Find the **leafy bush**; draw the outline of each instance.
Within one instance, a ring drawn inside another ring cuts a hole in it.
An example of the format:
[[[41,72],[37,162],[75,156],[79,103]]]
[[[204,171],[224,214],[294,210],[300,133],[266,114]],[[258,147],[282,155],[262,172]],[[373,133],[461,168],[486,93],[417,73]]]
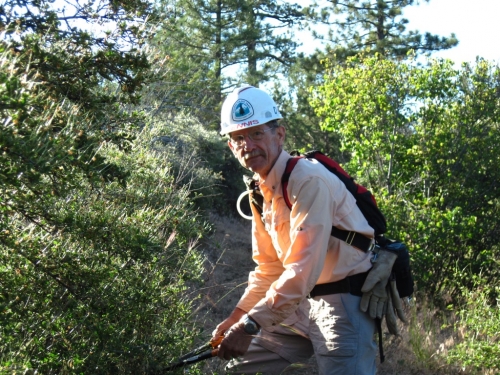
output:
[[[323,129],[333,132],[339,137],[342,149],[349,157],[345,165],[350,174],[374,192],[389,221],[390,236],[399,237],[409,244],[419,289],[434,298],[459,297],[461,286],[472,290],[471,277],[481,272],[490,283],[498,283],[500,276],[498,265],[500,258],[497,240],[500,229],[499,213],[500,192],[498,188],[500,151],[499,145],[500,104],[498,100],[500,69],[484,60],[478,60],[475,66],[465,65],[459,70],[454,69],[450,61],[434,60],[423,66],[410,61],[391,61],[378,56],[367,58],[360,56],[348,59],[346,65],[330,65],[324,85],[313,89],[312,104],[321,118]],[[462,275],[456,275],[455,268],[463,270]]]
[[[190,322],[190,306],[195,296],[186,294],[186,283],[199,279],[202,259],[196,249],[196,241],[207,229],[189,198],[188,187],[176,185],[171,161],[159,157],[144,139],[129,127],[128,116],[116,117],[113,127],[104,126],[101,118],[87,108],[56,97],[50,89],[45,89],[30,69],[19,69],[24,55],[3,51],[0,57],[0,94],[2,98],[0,140],[0,366],[1,372],[22,373],[29,367],[43,374],[112,373],[135,374],[150,373],[161,368],[190,344],[196,330]],[[110,104],[109,110],[120,108]]]
[[[455,330],[461,334],[461,342],[451,349],[448,355],[447,359],[449,363],[459,363],[464,367],[469,367],[483,374],[487,371],[494,373],[500,373],[500,304],[498,299],[492,302],[491,295],[499,295],[499,286],[484,285],[484,279],[481,283],[480,276],[474,279],[477,286],[475,290],[462,289],[462,296],[465,302],[461,307],[458,313],[459,319],[455,325]]]
[[[43,373],[111,373],[115,372],[137,374],[159,367],[174,353],[187,344],[194,333],[189,323],[191,298],[185,297],[185,281],[197,278],[201,269],[201,260],[194,248],[196,239],[205,231],[188,201],[186,190],[176,191],[165,165],[139,151],[126,154],[112,148],[108,151],[118,164],[131,170],[126,187],[115,181],[98,188],[82,184],[80,189],[72,190],[52,201],[52,207],[45,207],[61,224],[44,228],[35,223],[28,223],[21,215],[13,214],[7,224],[0,253],[2,260],[2,333],[0,341],[3,362],[36,368]]]

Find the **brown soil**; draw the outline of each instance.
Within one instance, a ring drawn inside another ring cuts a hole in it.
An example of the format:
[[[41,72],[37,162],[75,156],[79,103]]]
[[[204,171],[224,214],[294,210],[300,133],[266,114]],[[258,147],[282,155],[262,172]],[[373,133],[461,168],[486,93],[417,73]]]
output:
[[[236,219],[231,219],[213,215],[209,218],[215,229],[213,234],[202,246],[206,259],[206,265],[205,284],[202,290],[202,298],[198,305],[196,313],[198,322],[204,326],[205,336],[209,337],[215,326],[228,316],[236,304],[244,290],[247,280],[248,273],[255,266],[251,259],[251,241],[250,237],[251,225],[249,221]],[[385,360],[381,365],[378,357],[378,375],[428,375],[464,373],[457,369],[452,369],[448,366],[440,364],[441,360],[433,360],[439,351],[446,351],[446,337],[441,337],[441,344],[436,341],[435,331],[430,332],[428,327],[422,324],[421,313],[413,313],[407,310],[407,316],[420,316],[406,325],[400,325],[401,337],[392,336],[387,332],[383,332]],[[217,358],[204,362],[203,374],[224,374],[224,362]],[[318,373],[313,356],[309,362],[300,368],[285,372],[288,374],[314,375]],[[412,348],[411,341],[415,342],[423,339],[421,351],[417,354]],[[416,326],[418,334],[415,333]]]

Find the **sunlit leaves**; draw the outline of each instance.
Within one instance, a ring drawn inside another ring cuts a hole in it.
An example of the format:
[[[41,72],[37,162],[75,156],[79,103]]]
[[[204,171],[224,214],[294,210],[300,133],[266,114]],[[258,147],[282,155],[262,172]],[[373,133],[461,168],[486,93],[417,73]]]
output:
[[[449,61],[435,60],[424,66],[407,61],[399,62],[373,57],[356,57],[348,60],[345,66],[327,65],[328,71],[324,85],[312,91],[313,95],[312,103],[322,120],[322,127],[339,135],[344,152],[351,157],[346,169],[362,183],[369,186],[386,212],[391,230],[411,243],[420,287],[435,294],[445,291],[456,296],[460,285],[471,285],[466,278],[453,278],[456,268],[466,268],[473,272],[483,272],[493,279],[500,277],[497,268],[488,266],[495,264],[500,256],[494,249],[500,228],[498,217],[500,189],[497,182],[500,178],[498,169],[500,133],[499,68],[479,59],[475,66],[464,65],[460,70],[454,69]]]

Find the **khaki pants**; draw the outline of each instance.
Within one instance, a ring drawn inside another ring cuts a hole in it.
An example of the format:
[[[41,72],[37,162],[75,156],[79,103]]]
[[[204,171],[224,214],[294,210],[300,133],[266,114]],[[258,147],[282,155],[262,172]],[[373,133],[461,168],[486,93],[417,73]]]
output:
[[[228,374],[256,374],[275,375],[287,373],[295,367],[300,367],[315,353],[319,374],[324,375],[374,375],[376,371],[375,360],[378,346],[374,340],[376,329],[374,320],[360,310],[360,297],[349,294],[333,294],[335,295],[318,296],[313,299],[305,299],[300,305],[296,312],[279,326],[271,330],[262,330],[253,340],[246,354],[230,362],[226,369]]]

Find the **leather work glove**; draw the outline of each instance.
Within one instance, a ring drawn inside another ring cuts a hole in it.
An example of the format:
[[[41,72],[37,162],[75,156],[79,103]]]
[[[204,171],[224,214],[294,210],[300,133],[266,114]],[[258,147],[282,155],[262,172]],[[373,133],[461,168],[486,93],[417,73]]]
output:
[[[388,292],[386,288],[391,274],[393,265],[397,258],[397,255],[391,252],[380,249],[372,261],[373,266],[369,272],[361,290],[363,294],[360,305],[360,309],[364,312],[369,311],[370,318],[382,318],[384,311],[386,302],[388,298]]]
[[[391,279],[386,287],[388,296],[385,312],[385,317],[386,323],[389,333],[399,336],[399,331],[397,323],[397,318],[398,318],[405,323],[407,323],[406,317],[404,313],[398,291],[397,292],[396,281],[395,279]]]
[[[385,317],[386,323],[389,333],[393,334],[394,335],[399,336],[399,330],[397,325],[397,321],[392,300],[391,290],[390,289],[390,285],[387,285],[386,290],[387,288],[387,294],[388,296],[387,301],[385,307]]]
[[[228,329],[225,334],[224,338],[219,346],[217,356],[222,359],[229,360],[241,356],[246,353],[254,336],[250,335],[245,332],[243,327],[244,323],[240,321],[235,324]]]
[[[407,320],[402,306],[401,299],[398,292],[395,279],[391,279],[389,283],[392,302],[395,311],[398,318],[405,323],[407,323]]]

